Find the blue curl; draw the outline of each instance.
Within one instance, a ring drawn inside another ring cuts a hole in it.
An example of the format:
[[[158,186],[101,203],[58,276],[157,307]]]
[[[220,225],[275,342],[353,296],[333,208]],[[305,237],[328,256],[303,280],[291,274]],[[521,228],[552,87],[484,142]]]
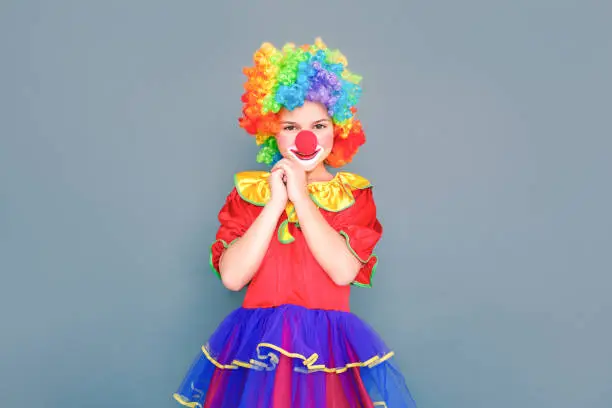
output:
[[[330,116],[336,121],[345,121],[353,116],[351,108],[357,104],[361,94],[361,87],[342,78],[342,73],[345,68],[341,63],[326,62],[326,52],[318,49],[315,53],[306,52],[302,61],[297,64],[297,70],[293,84],[280,84],[276,90],[274,97],[275,102],[289,110],[302,106],[305,100],[321,103],[326,107]]]
[[[280,152],[276,152],[274,156],[272,158],[272,162],[271,160],[270,166],[273,166],[283,158],[282,154]]]
[[[304,102],[306,93],[305,90],[307,87],[297,83],[290,86],[280,85],[275,96],[275,100],[279,103],[286,107],[288,110],[292,110],[299,106],[302,106]]]

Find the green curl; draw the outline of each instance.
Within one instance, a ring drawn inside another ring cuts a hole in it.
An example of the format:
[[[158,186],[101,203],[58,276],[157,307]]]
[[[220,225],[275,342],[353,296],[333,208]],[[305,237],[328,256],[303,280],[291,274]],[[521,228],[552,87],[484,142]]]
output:
[[[259,151],[257,154],[256,162],[270,165],[277,161],[280,155],[276,139],[275,137],[271,136],[265,140],[261,146]]]

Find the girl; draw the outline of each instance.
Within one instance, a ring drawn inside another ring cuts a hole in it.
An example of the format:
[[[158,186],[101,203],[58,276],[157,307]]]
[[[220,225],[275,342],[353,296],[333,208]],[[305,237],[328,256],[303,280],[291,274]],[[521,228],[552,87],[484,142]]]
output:
[[[401,374],[393,364],[393,353],[371,328],[349,311],[350,285],[370,287],[378,260],[373,251],[382,234],[369,180],[348,172],[328,173],[326,166],[339,167],[349,162],[365,140],[355,107],[360,95],[360,78],[347,70],[347,61],[339,51],[328,49],[319,38],[314,44],[298,47],[288,43],[280,51],[266,43],[254,54],[254,66],[243,70],[248,78],[245,87],[243,113],[239,123],[261,146],[257,160],[272,166],[269,172],[252,171],[235,174],[234,186],[219,214],[220,227],[211,249],[211,265],[227,289],[237,291],[248,285],[242,307],[234,311],[225,319],[202,349],[174,396],[177,401],[188,407],[247,407],[270,408],[308,407],[319,408],[386,407],[395,408],[416,407]]]

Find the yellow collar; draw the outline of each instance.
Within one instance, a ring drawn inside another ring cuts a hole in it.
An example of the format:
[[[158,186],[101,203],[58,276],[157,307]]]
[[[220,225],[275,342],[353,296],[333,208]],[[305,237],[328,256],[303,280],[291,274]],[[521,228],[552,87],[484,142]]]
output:
[[[336,212],[341,211],[353,205],[355,200],[352,191],[359,189],[365,189],[372,186],[368,180],[358,175],[347,172],[338,172],[333,179],[326,181],[322,181],[309,183],[307,187],[311,197],[318,207],[322,208],[328,211]],[[271,193],[268,181],[269,173],[262,171],[247,171],[236,174],[234,178],[235,182],[235,186],[242,199],[257,206],[264,206],[270,198]],[[287,207],[287,212],[290,217],[293,213],[293,206],[290,202]]]

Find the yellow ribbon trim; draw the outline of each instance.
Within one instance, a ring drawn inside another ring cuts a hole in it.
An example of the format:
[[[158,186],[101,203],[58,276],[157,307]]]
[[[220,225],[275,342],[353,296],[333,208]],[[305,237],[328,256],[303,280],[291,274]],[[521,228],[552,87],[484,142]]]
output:
[[[273,353],[261,354],[261,348],[268,348],[288,357],[302,360],[305,370],[295,370],[304,373],[310,373],[322,371],[326,373],[333,373],[338,374],[346,372],[349,368],[360,367],[366,367],[371,368],[393,357],[394,352],[389,352],[382,356],[376,355],[365,361],[350,363],[342,367],[329,368],[322,364],[314,364],[319,358],[318,354],[314,353],[308,358],[298,353],[293,353],[273,344],[263,342],[256,345],[258,359],[269,359],[272,363],[272,365],[251,358],[249,363],[238,360],[233,360],[231,364],[223,364],[216,360],[210,353],[206,345],[202,346],[201,350],[207,359],[218,368],[224,370],[228,369],[231,370],[241,368],[260,370],[273,370],[279,362],[279,357]],[[198,402],[190,401],[185,397],[175,393],[173,396],[175,400],[184,406],[192,408],[200,408],[203,406]],[[374,406],[388,407],[384,401],[373,401]]]
[[[302,372],[309,373],[321,371],[328,373],[332,373],[339,374],[347,371],[348,369],[358,367],[366,367],[371,368],[393,357],[394,352],[389,352],[382,356],[376,355],[365,361],[349,363],[341,367],[327,367],[323,364],[313,364],[318,360],[319,356],[316,352],[309,357],[300,354],[290,352],[282,348],[270,343],[259,343],[256,348],[257,352],[257,356],[260,360],[269,359],[272,364],[270,365],[262,361],[252,359],[248,362],[238,360],[234,360],[229,364],[223,364],[219,362],[211,355],[206,346],[202,346],[202,352],[210,362],[220,369],[237,369],[241,367],[251,369],[264,369],[271,370],[275,368],[279,361],[278,356],[273,353],[262,354],[261,349],[268,348],[288,357],[302,360],[305,370]]]
[[[174,395],[173,393],[173,398],[179,403],[184,406],[191,408],[200,408],[203,406],[198,402],[194,402],[190,401],[185,397],[175,393]]]
[[[310,196],[317,206],[328,211],[339,212],[353,205],[355,200],[352,191],[359,189],[365,189],[372,186],[368,180],[356,174],[347,172],[338,172],[332,180],[312,182],[307,185]],[[270,200],[271,190],[268,181],[270,173],[262,171],[247,171],[235,174],[234,180],[237,191],[243,200],[258,206],[263,206]],[[293,243],[293,238],[289,232],[287,223],[282,223],[277,234],[282,243]],[[285,210],[289,223],[299,224],[293,203],[288,202]]]

